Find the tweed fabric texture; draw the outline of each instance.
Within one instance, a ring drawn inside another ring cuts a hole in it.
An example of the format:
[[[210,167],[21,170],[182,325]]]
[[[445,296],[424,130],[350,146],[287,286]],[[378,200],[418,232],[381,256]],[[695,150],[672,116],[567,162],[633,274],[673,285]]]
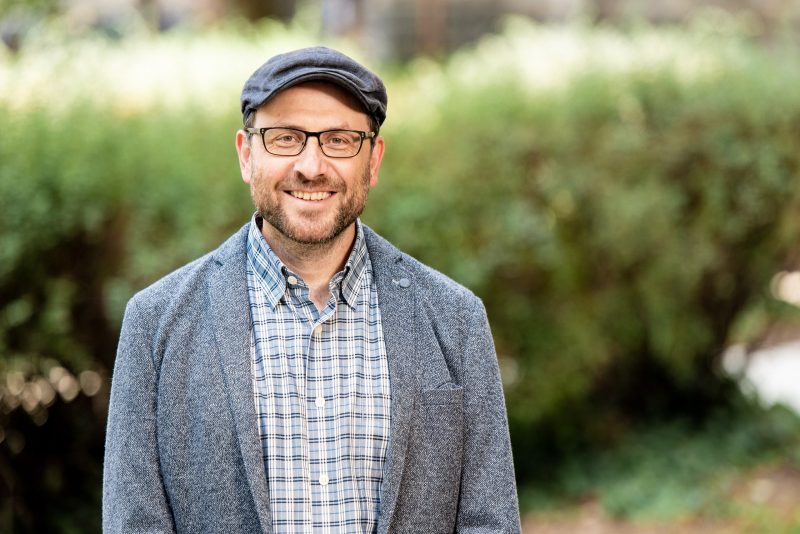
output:
[[[329,285],[331,296],[324,309],[318,310],[309,297],[309,288],[300,276],[290,271],[275,254],[261,235],[259,220],[256,214],[251,221],[248,237],[248,289],[253,327],[252,345],[254,399],[270,494],[273,529],[283,533],[372,533],[377,526],[382,475],[389,437],[390,405],[389,377],[376,291],[371,281],[372,273],[360,221],[357,225],[355,241],[344,269],[333,276]]]
[[[217,249],[136,294],[127,305],[114,369],[108,420],[103,479],[103,530],[110,533],[273,533],[269,495],[254,407],[252,365],[249,357],[251,324],[246,279],[246,245],[248,224]],[[364,234],[378,296],[391,385],[391,426],[382,486],[378,534],[437,534],[520,533],[513,465],[504,403],[492,338],[482,303],[471,292],[395,248],[364,225]]]

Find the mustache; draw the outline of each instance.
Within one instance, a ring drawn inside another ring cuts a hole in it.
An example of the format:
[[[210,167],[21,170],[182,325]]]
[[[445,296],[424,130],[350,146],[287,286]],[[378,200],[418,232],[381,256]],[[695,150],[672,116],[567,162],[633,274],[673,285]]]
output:
[[[311,187],[316,190],[324,190],[339,191],[345,189],[345,184],[342,179],[330,177],[326,175],[322,175],[312,178],[308,178],[301,175],[296,175],[282,179],[277,185],[279,189],[283,189],[292,190]]]

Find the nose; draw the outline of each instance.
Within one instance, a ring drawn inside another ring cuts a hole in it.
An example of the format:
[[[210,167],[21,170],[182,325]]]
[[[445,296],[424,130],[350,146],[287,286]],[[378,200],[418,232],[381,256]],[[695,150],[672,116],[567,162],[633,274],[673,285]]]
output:
[[[308,180],[312,180],[325,174],[327,167],[327,159],[322,152],[319,140],[318,138],[309,137],[303,150],[297,157],[294,167],[295,171]]]

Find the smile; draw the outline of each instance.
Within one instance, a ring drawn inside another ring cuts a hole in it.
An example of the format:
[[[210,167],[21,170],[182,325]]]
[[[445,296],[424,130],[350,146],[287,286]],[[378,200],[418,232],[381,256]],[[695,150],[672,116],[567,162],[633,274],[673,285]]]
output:
[[[332,196],[332,192],[312,192],[292,191],[287,192],[294,197],[300,199],[310,201],[317,201],[324,200]]]

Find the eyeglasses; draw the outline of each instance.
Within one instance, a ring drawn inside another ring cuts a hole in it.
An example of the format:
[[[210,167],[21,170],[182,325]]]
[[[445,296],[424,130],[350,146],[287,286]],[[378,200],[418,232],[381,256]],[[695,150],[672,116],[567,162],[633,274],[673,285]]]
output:
[[[372,139],[376,136],[376,132],[368,132],[353,130],[330,130],[318,132],[310,132],[292,128],[271,127],[267,128],[245,128],[247,133],[260,135],[265,149],[268,153],[279,156],[297,156],[304,150],[309,137],[316,137],[318,141],[323,154],[332,158],[350,158],[356,156],[360,151],[365,138]]]

